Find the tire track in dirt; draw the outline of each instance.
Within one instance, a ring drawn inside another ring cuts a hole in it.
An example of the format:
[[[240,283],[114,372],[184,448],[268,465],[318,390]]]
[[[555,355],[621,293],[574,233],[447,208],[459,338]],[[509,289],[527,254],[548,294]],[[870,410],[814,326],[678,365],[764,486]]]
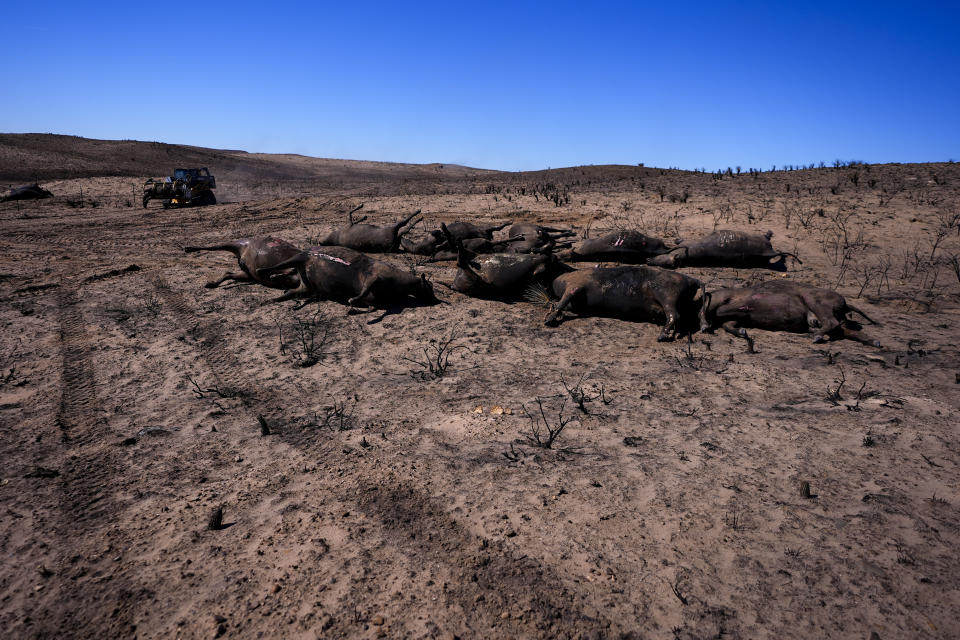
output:
[[[285,408],[275,399],[280,397],[280,392],[269,389],[262,383],[257,383],[242,373],[243,365],[229,352],[229,347],[218,328],[219,323],[197,320],[199,313],[183,297],[180,293],[172,289],[162,276],[155,276],[152,281],[155,290],[161,298],[165,306],[172,312],[179,327],[192,327],[186,330],[196,341],[195,347],[200,351],[201,357],[210,370],[220,388],[228,388],[240,392],[238,398],[243,406],[250,414],[251,424],[256,424],[258,416],[262,416],[273,426],[285,415]]]
[[[57,576],[57,587],[47,597],[45,614],[37,617],[42,630],[40,635],[82,637],[101,635],[105,629],[120,635],[130,632],[133,595],[138,592],[121,573],[120,564],[97,568],[102,575],[97,589],[86,588],[83,578],[88,569],[75,564],[82,561],[100,562],[92,556],[103,552],[104,546],[116,554],[123,548],[123,533],[117,528],[107,530],[125,507],[116,500],[114,492],[120,476],[119,454],[111,445],[103,420],[98,416],[99,404],[84,319],[76,294],[76,283],[64,281],[57,292],[61,358],[60,401],[55,420],[64,454],[59,479],[59,519],[55,532],[60,541],[60,569]]]
[[[396,550],[393,555],[419,566],[442,565],[453,586],[445,595],[450,606],[458,611],[457,623],[463,631],[482,635],[494,628],[527,637],[575,637],[583,633],[604,637],[612,623],[587,614],[551,568],[532,558],[513,552],[501,542],[491,542],[473,535],[429,495],[415,488],[418,479],[385,477],[383,467],[361,457],[350,472],[356,480],[351,489],[338,496],[345,504],[351,505],[378,524],[385,542]],[[195,338],[200,355],[219,385],[243,392],[240,398],[253,426],[257,415],[263,415],[285,443],[300,451],[312,447],[299,432],[283,428],[293,418],[280,400],[285,392],[243,373],[243,366],[230,352],[230,347],[219,331],[219,322],[198,320],[200,313],[158,275],[151,283],[175,318],[178,327],[193,327],[185,330]],[[336,619],[346,622],[354,611],[355,599],[343,604]],[[503,612],[519,609],[525,613],[521,618],[503,619]],[[330,487],[338,485],[344,478],[331,475],[328,479]],[[336,456],[341,446],[326,447],[329,455]],[[336,627],[348,635],[356,629]]]

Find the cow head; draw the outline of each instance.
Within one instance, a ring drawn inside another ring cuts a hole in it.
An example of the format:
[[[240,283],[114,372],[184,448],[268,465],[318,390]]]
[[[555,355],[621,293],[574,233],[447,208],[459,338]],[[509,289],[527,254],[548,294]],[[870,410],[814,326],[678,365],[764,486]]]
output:
[[[678,248],[671,251],[651,258],[646,262],[650,265],[667,268],[674,268],[679,266],[686,254],[686,249],[682,248]]]

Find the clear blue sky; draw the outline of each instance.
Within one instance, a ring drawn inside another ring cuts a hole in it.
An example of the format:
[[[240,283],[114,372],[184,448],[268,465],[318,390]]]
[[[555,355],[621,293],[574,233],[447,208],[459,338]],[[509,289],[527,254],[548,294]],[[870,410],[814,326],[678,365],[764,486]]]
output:
[[[456,163],[509,170],[610,163],[689,168],[797,164],[839,159],[912,162],[960,159],[960,2],[749,2],[442,3],[341,1],[328,3],[245,2],[26,2],[7,0],[0,48],[0,131],[64,133],[96,138],[153,140],[213,147],[372,160]]]

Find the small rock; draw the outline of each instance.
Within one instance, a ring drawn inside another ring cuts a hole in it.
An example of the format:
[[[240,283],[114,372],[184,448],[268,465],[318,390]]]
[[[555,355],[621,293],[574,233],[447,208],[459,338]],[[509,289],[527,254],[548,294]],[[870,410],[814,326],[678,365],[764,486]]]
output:
[[[508,611],[504,611],[500,616],[502,620],[506,620],[510,618],[510,614]]]
[[[372,618],[371,623],[375,626],[382,626],[385,621],[382,615],[377,615]]]
[[[234,462],[239,463],[243,461],[243,460],[242,456],[238,455],[234,458]]]
[[[280,584],[274,584],[272,590],[273,594],[280,592],[282,588]]]

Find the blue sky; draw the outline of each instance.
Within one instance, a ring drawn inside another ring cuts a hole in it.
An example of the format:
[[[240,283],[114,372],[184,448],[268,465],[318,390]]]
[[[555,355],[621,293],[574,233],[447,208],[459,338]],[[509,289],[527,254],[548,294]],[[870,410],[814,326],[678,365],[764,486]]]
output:
[[[223,148],[373,160],[456,163],[509,170],[612,163],[716,169],[854,159],[876,162],[918,162],[960,159],[960,3],[823,2],[526,3],[284,2],[53,3],[7,1],[0,50],[0,131],[62,133],[97,138],[151,140]]]

